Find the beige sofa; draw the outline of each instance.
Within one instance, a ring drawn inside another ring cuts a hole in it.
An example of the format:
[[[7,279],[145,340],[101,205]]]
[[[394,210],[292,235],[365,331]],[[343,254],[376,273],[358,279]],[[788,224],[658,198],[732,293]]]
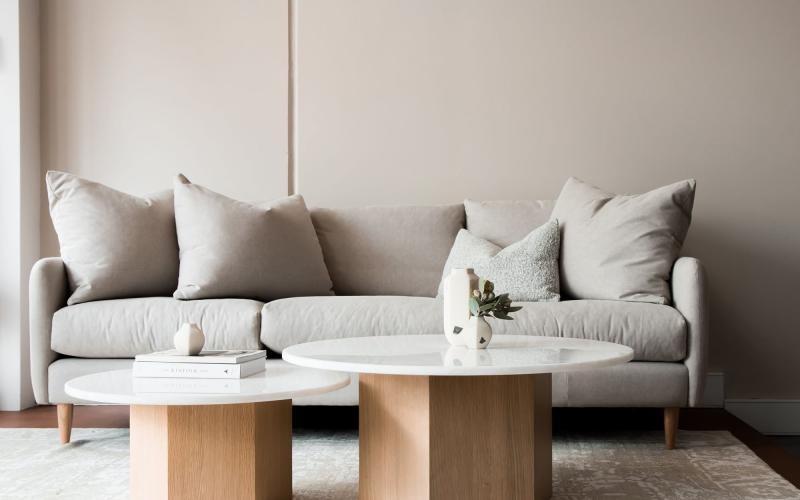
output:
[[[208,336],[207,348],[268,348],[279,354],[286,346],[313,340],[356,336],[442,333],[442,306],[436,295],[444,263],[458,229],[469,225],[462,205],[430,207],[375,207],[355,209],[314,209],[312,215],[336,296],[287,298],[266,303],[240,298],[182,301],[167,297],[137,297],[89,302],[67,306],[68,280],[61,258],[44,258],[34,265],[30,279],[30,318],[32,379],[36,400],[41,404],[80,403],[64,393],[63,384],[73,376],[130,366],[133,355],[169,348],[176,328],[184,321],[199,322]],[[671,278],[672,305],[602,300],[565,300],[553,303],[524,303],[515,321],[495,322],[496,334],[542,335],[606,340],[630,346],[635,352],[634,362],[601,370],[558,374],[553,377],[553,402],[555,406],[644,407],[676,408],[701,404],[706,367],[708,330],[705,275],[700,261],[684,256],[675,262]],[[357,383],[339,392],[299,401],[295,404],[357,405]],[[541,203],[540,218],[547,219],[551,204]],[[665,413],[672,426],[674,409]]]

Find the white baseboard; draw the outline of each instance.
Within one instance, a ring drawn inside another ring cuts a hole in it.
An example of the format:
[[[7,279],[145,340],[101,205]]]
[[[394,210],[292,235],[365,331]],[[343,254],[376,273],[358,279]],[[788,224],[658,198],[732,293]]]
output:
[[[725,404],[725,409],[763,434],[774,435],[800,435],[800,400],[750,399],[726,399]]]
[[[800,400],[752,399],[725,399],[724,374],[720,372],[709,372],[706,379],[706,383],[702,407],[724,408],[729,412],[742,420],[763,434],[774,435],[800,435]]]
[[[707,374],[702,406],[705,407],[721,408],[725,406],[724,374],[720,372],[709,372]]]

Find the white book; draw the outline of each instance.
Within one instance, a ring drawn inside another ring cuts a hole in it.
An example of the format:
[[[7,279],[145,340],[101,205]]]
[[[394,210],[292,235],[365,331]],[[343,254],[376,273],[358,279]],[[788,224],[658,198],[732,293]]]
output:
[[[180,355],[173,349],[171,350],[161,351],[148,354],[142,354],[134,356],[136,361],[141,361],[171,363],[191,363],[198,364],[202,363],[221,364],[238,364],[257,359],[266,357],[266,350],[203,350],[198,355],[192,356]]]
[[[265,370],[265,359],[260,358],[238,364],[186,363],[178,363],[143,361],[136,360],[133,365],[133,377],[167,378],[232,379],[244,378]]]
[[[176,393],[199,394],[236,394],[241,392],[241,381],[238,379],[202,379],[180,378],[141,378],[133,378],[133,389],[135,393]]]

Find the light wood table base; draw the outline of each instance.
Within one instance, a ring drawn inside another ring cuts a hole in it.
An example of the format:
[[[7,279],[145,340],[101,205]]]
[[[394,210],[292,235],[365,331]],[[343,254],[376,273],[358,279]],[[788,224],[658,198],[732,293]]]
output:
[[[276,402],[193,406],[161,406],[133,405],[130,410],[131,462],[131,498],[136,499],[160,500],[199,499],[286,499],[292,497],[291,469],[291,400],[274,401]]]
[[[360,500],[385,499],[546,499],[551,497],[552,472],[551,374],[508,376],[413,376],[360,374],[360,473],[359,494]]]

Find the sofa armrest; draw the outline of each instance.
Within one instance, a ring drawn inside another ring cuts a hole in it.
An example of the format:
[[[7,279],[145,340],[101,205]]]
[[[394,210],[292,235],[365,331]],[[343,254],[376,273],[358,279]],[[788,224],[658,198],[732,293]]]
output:
[[[31,378],[36,401],[40,404],[49,404],[48,385],[48,367],[58,356],[51,348],[51,329],[53,316],[56,311],[66,305],[68,290],[68,283],[65,266],[61,258],[55,257],[41,259],[35,263],[31,271],[29,286],[29,313],[31,369]]]
[[[688,337],[687,356],[684,362],[689,372],[689,398],[688,403],[690,407],[699,406],[702,402],[707,368],[709,329],[709,316],[707,294],[707,281],[704,267],[698,259],[689,257],[680,257],[673,266],[671,283],[674,306],[686,319]]]

